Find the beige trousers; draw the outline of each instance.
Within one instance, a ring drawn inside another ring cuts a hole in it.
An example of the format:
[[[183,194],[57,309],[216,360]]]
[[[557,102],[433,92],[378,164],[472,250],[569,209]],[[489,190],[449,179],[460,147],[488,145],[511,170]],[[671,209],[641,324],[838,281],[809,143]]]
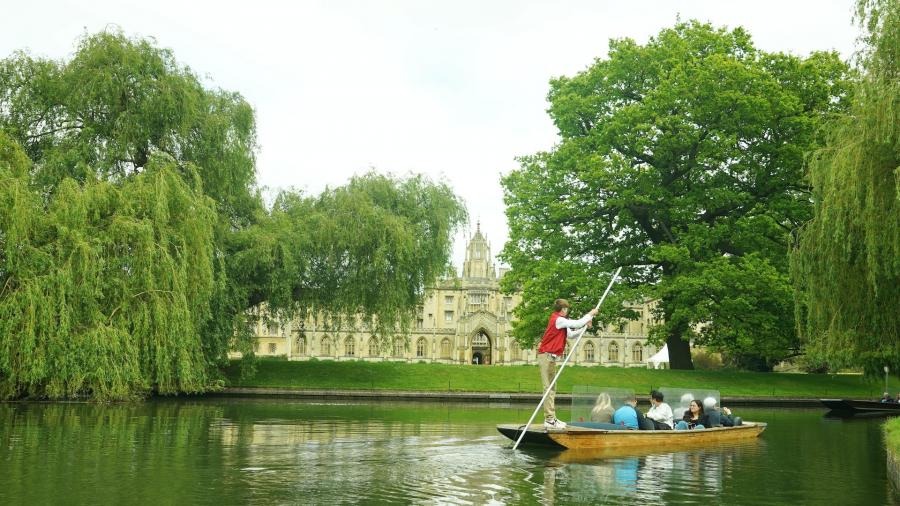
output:
[[[552,381],[557,371],[556,362],[551,359],[549,353],[539,353],[537,358],[544,392],[546,392]],[[549,393],[543,405],[545,417],[545,420],[555,419],[555,394],[556,388],[554,384],[553,387]]]

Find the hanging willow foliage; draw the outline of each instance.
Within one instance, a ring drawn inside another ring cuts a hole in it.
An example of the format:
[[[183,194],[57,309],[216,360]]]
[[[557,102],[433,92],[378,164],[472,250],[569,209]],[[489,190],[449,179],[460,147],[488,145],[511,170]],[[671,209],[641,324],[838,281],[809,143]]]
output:
[[[250,307],[266,301],[268,311],[286,319],[296,316],[322,316],[335,327],[365,323],[374,337],[386,345],[396,336],[404,334],[423,295],[424,287],[444,273],[449,261],[452,234],[466,218],[465,207],[448,185],[419,176],[398,178],[388,175],[371,173],[352,178],[348,185],[326,190],[318,196],[309,196],[293,191],[281,192],[267,218],[237,233],[226,261],[231,278],[240,289],[246,290]]]
[[[798,322],[812,356],[836,366],[862,366],[869,374],[878,371],[886,364],[900,370],[900,203],[900,39],[900,3],[896,0],[863,0],[858,3],[858,14],[868,33],[861,61],[863,74],[856,91],[851,114],[834,121],[827,146],[812,156],[809,175],[814,188],[815,216],[800,230],[798,245],[791,257],[797,292]]]
[[[95,180],[79,183],[66,178],[46,200],[31,186],[29,161],[18,147],[0,131],[0,302],[0,398],[27,396],[59,398],[86,395],[99,399],[127,398],[150,390],[164,393],[201,391],[209,385],[208,370],[197,332],[209,315],[208,303],[212,289],[212,231],[216,219],[214,202],[199,191],[197,177],[190,186],[176,164],[165,158],[152,158],[145,171],[119,184]]]
[[[271,211],[266,211],[255,185],[255,121],[252,108],[238,93],[207,89],[170,51],[156,47],[151,39],[129,38],[115,30],[84,37],[70,62],[36,59],[21,51],[0,63],[0,268],[0,397],[90,395],[99,399],[125,398],[146,393],[198,392],[207,388],[233,349],[252,356],[253,337],[248,324],[261,303],[285,318],[302,311],[338,315],[363,315],[375,333],[384,337],[407,324],[426,284],[446,267],[453,232],[465,219],[465,208],[449,187],[420,177],[398,178],[369,174],[315,197],[285,191]]]

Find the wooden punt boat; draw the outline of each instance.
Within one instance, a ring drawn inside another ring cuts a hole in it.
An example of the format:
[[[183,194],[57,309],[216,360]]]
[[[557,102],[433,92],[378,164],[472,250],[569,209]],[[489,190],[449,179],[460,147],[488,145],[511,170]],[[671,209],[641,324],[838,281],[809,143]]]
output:
[[[586,428],[569,425],[563,430],[546,430],[542,424],[533,424],[528,427],[521,444],[536,445],[559,448],[576,449],[644,448],[651,447],[662,449],[674,447],[690,447],[695,448],[699,445],[745,440],[758,437],[768,425],[762,422],[745,422],[741,425],[734,427],[720,427],[698,430],[611,430]],[[500,433],[514,441],[519,438],[524,425],[502,424],[496,427]]]
[[[856,413],[870,412],[889,413],[895,413],[900,414],[900,403],[883,403],[879,401],[843,399],[820,399],[821,403],[830,409],[837,412]]]

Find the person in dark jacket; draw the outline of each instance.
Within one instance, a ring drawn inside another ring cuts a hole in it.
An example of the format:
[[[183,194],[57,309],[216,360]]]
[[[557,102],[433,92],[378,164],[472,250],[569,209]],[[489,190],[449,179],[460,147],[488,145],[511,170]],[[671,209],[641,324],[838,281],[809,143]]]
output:
[[[713,397],[709,396],[703,400],[703,409],[707,417],[709,423],[708,428],[721,426],[730,427],[734,426],[734,418],[730,409],[726,407],[719,408],[717,400]]]
[[[690,402],[689,409],[685,414],[683,420],[681,420],[676,423],[675,430],[686,430],[703,429],[709,426],[708,416],[704,412],[701,402],[695,399]]]

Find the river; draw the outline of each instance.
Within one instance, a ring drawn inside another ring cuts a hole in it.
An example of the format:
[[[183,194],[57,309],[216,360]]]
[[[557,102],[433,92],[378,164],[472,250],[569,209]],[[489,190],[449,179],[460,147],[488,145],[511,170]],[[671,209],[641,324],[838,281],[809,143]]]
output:
[[[525,423],[533,405],[350,401],[318,402],[304,400],[207,398],[203,399],[156,399],[134,404],[34,403],[0,403],[0,504],[356,504],[360,503],[483,504],[889,504],[897,502],[887,476],[880,419],[832,419],[824,417],[825,409],[735,408],[744,419],[769,422],[768,428],[757,441],[675,452],[660,447],[635,456],[601,457],[575,452],[539,450],[511,450],[512,443],[495,430],[496,423]]]

